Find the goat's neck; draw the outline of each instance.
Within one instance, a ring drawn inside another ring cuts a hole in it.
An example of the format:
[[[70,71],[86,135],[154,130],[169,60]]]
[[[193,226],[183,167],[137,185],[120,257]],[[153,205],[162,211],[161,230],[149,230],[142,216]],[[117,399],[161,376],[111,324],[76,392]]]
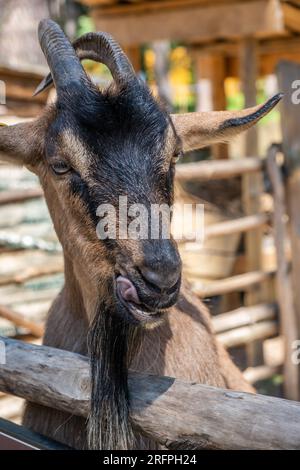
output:
[[[89,324],[94,315],[97,304],[99,301],[99,294],[93,286],[92,282],[82,268],[78,267],[66,254],[64,257],[65,271],[65,283],[62,291],[55,300],[50,310],[44,339],[44,343],[52,346],[85,354],[87,353],[87,335]]]

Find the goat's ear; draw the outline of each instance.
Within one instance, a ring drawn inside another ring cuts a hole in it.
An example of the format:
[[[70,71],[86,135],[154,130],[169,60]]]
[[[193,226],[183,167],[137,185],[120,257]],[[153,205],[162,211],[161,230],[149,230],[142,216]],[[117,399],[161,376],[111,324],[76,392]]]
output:
[[[198,149],[219,142],[226,142],[243,131],[248,129],[255,124],[272,109],[282,98],[283,94],[277,94],[261,105],[239,111],[224,111],[202,112],[195,112],[183,114],[176,114],[171,116],[177,133],[181,139],[184,151]]]
[[[43,141],[43,126],[40,118],[29,122],[24,122],[13,125],[6,125],[2,123],[0,127],[0,160],[5,161],[19,165],[24,165],[31,166],[40,154]]]

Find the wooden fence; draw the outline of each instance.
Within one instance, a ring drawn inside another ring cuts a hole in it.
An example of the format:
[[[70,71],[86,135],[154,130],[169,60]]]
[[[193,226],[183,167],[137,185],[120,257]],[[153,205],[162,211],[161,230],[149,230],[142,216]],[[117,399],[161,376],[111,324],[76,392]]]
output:
[[[232,391],[183,381],[173,378],[131,374],[129,378],[129,387],[131,406],[131,418],[136,429],[171,449],[300,449],[300,404],[292,401],[264,396]],[[17,395],[34,402],[80,416],[88,417],[90,402],[89,366],[87,358],[73,353],[43,346],[36,346],[2,337],[6,352],[6,363],[1,365],[0,390]]]

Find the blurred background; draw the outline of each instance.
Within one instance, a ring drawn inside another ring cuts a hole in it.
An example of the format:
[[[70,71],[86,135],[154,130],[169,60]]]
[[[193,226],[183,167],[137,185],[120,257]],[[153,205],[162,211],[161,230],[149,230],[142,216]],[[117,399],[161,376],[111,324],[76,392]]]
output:
[[[300,1],[258,0],[89,0],[0,0],[0,123],[11,124],[37,116],[54,97],[54,90],[46,91],[33,99],[33,92],[48,70],[37,40],[37,26],[40,18],[51,17],[61,25],[71,40],[89,31],[102,30],[111,33],[126,51],[136,71],[171,112],[183,112],[239,109],[261,103],[278,91],[277,64],[283,60],[300,63]],[[273,220],[276,204],[268,177],[263,168],[255,174],[240,174],[236,169],[234,177],[185,181],[178,185],[177,197],[184,201],[203,202],[205,206],[205,225],[212,228],[202,247],[194,243],[180,243],[185,273],[195,291],[210,307],[219,337],[248,379],[263,393],[299,399],[299,388],[291,390],[286,379],[287,343],[280,315],[280,300],[276,287],[279,278],[276,251],[276,229]],[[25,169],[0,164],[0,334],[40,343],[46,314],[53,299],[63,284],[63,267],[62,256],[37,179]],[[271,145],[284,139],[280,109],[276,108],[252,130],[228,144],[220,144],[186,154],[178,165],[207,161],[235,161],[237,166],[242,159],[255,157],[264,160]],[[23,400],[0,393],[0,416],[18,422]],[[105,88],[112,78],[105,65],[84,61],[85,68],[100,88]],[[291,240],[288,235],[282,241],[286,264],[291,263]],[[291,222],[287,206],[283,223]],[[296,307],[297,324],[300,332],[300,313]]]

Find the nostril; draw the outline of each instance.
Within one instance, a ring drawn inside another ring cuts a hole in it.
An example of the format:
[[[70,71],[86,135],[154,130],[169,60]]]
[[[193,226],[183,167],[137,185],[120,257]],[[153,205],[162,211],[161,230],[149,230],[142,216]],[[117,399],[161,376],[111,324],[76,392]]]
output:
[[[161,272],[150,269],[147,267],[141,267],[139,270],[142,276],[146,281],[157,289],[161,290],[166,289],[170,289],[176,285],[180,277],[180,273],[176,270],[172,272],[166,273]]]

